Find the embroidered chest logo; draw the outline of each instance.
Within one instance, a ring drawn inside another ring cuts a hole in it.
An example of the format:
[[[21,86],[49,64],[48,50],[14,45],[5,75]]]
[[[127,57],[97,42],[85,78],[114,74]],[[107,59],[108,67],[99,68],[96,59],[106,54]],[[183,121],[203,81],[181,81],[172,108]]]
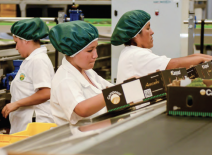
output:
[[[23,81],[25,77],[25,75],[26,74],[22,73],[20,75],[20,80]]]

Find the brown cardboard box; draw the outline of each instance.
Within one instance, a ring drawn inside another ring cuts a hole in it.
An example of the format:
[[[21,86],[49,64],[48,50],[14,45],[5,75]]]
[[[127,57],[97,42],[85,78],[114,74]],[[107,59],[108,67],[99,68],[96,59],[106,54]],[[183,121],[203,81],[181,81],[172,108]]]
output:
[[[1,12],[0,15],[2,17],[16,17],[17,16],[16,11],[9,11],[7,12]]]
[[[16,4],[1,4],[0,10],[2,11],[0,12],[9,11],[16,11]]]
[[[212,80],[203,80],[203,82],[207,87],[188,87],[172,86],[168,86],[167,97],[167,115],[180,116],[193,116],[208,117],[212,117],[212,103],[211,105],[212,97],[212,87],[208,87],[211,86],[212,84]]]
[[[17,16],[16,13],[16,4],[0,4],[0,16],[3,17],[16,17]]]

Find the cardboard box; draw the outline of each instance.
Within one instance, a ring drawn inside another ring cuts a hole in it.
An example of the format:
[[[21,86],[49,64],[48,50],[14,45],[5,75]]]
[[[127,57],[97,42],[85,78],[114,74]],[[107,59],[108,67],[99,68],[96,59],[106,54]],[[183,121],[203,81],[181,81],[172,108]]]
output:
[[[188,77],[187,71],[186,68],[180,68],[178,69],[173,69],[161,71],[161,72],[165,86],[165,88],[166,88],[168,84],[172,83],[172,81],[177,79],[178,80],[185,79],[183,78]]]
[[[164,82],[163,84],[162,76],[161,72],[157,72],[150,75],[145,76],[138,79],[132,79],[124,82],[124,83],[102,90],[106,104],[107,109],[109,112],[128,107],[129,106],[133,104],[145,101],[156,99],[161,97],[166,96],[165,87]]]
[[[173,79],[184,79],[186,75],[188,77],[187,72],[185,68],[181,68],[179,69],[175,69],[160,71],[151,74],[140,78],[139,79],[127,80],[123,83],[103,90],[103,93],[106,104],[107,109],[109,112],[125,108],[143,101],[143,102],[150,101],[158,99],[163,98],[166,96],[166,89],[167,85],[171,83]]]
[[[212,79],[212,66],[211,62],[205,62],[207,63],[203,63],[190,68],[187,70],[188,76],[190,79],[200,78],[205,79]]]
[[[10,11],[16,11],[16,4],[0,4],[0,8],[1,12]]]
[[[211,84],[212,86],[212,80],[203,80],[203,82],[208,87],[188,87],[172,86],[168,86],[167,99],[167,113],[168,115],[181,116],[195,116],[208,117],[212,117],[212,103],[211,105],[212,97],[212,89]]]
[[[0,4],[0,17],[16,17],[17,16],[16,9],[16,4]]]
[[[2,12],[0,13],[0,17],[16,17],[17,15],[15,10],[15,12],[9,11],[11,12]]]

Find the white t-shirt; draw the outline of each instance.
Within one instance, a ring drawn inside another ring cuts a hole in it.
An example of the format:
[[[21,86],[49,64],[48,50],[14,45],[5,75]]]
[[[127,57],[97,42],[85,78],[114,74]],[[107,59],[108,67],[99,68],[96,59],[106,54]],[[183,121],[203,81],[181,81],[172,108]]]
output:
[[[94,71],[91,69],[85,71],[86,74],[92,82],[96,87],[95,87],[87,81],[84,77],[72,64],[67,61],[65,57],[64,57],[62,61],[62,64],[57,71],[52,81],[51,97],[50,101],[51,105],[51,109],[55,123],[58,125],[61,125],[66,123],[69,122],[72,124],[76,124],[77,122],[83,118],[78,115],[74,112],[74,110],[77,104],[87,99],[95,96],[101,93],[102,93],[102,89],[106,88],[108,85],[108,87],[113,86],[112,84],[105,80],[101,77]],[[101,114],[107,112],[106,107],[105,107],[90,117],[94,117]]]
[[[11,99],[11,103],[30,96],[36,93],[39,89],[39,88],[46,87],[51,88],[51,81],[54,75],[54,71],[53,66],[47,54],[47,48],[42,46],[38,48],[31,53],[22,63],[18,72],[16,76],[12,81],[10,90],[12,98]],[[50,102],[49,100],[45,102],[37,105],[35,105],[23,107],[18,108],[17,110],[10,113],[9,116],[11,127],[10,133],[14,133],[25,130],[27,126],[27,124],[32,122],[32,118],[34,111],[36,115],[36,122],[39,122],[50,123],[54,122],[52,116],[50,108]]]
[[[116,81],[117,84],[121,83],[125,80],[133,76],[140,76],[138,77],[144,76],[150,73],[156,72],[157,69],[161,70],[165,70],[171,58],[167,58],[166,56],[160,56],[153,54],[151,50],[150,49],[142,48],[135,46],[126,46],[121,52],[119,59],[118,65],[117,82]]]

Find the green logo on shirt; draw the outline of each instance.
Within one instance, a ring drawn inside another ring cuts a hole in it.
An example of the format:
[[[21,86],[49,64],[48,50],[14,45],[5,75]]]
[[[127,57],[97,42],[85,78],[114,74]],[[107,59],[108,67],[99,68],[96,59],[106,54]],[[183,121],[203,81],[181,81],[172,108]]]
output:
[[[22,73],[20,75],[20,80],[23,81],[25,77],[25,75],[26,74]]]

